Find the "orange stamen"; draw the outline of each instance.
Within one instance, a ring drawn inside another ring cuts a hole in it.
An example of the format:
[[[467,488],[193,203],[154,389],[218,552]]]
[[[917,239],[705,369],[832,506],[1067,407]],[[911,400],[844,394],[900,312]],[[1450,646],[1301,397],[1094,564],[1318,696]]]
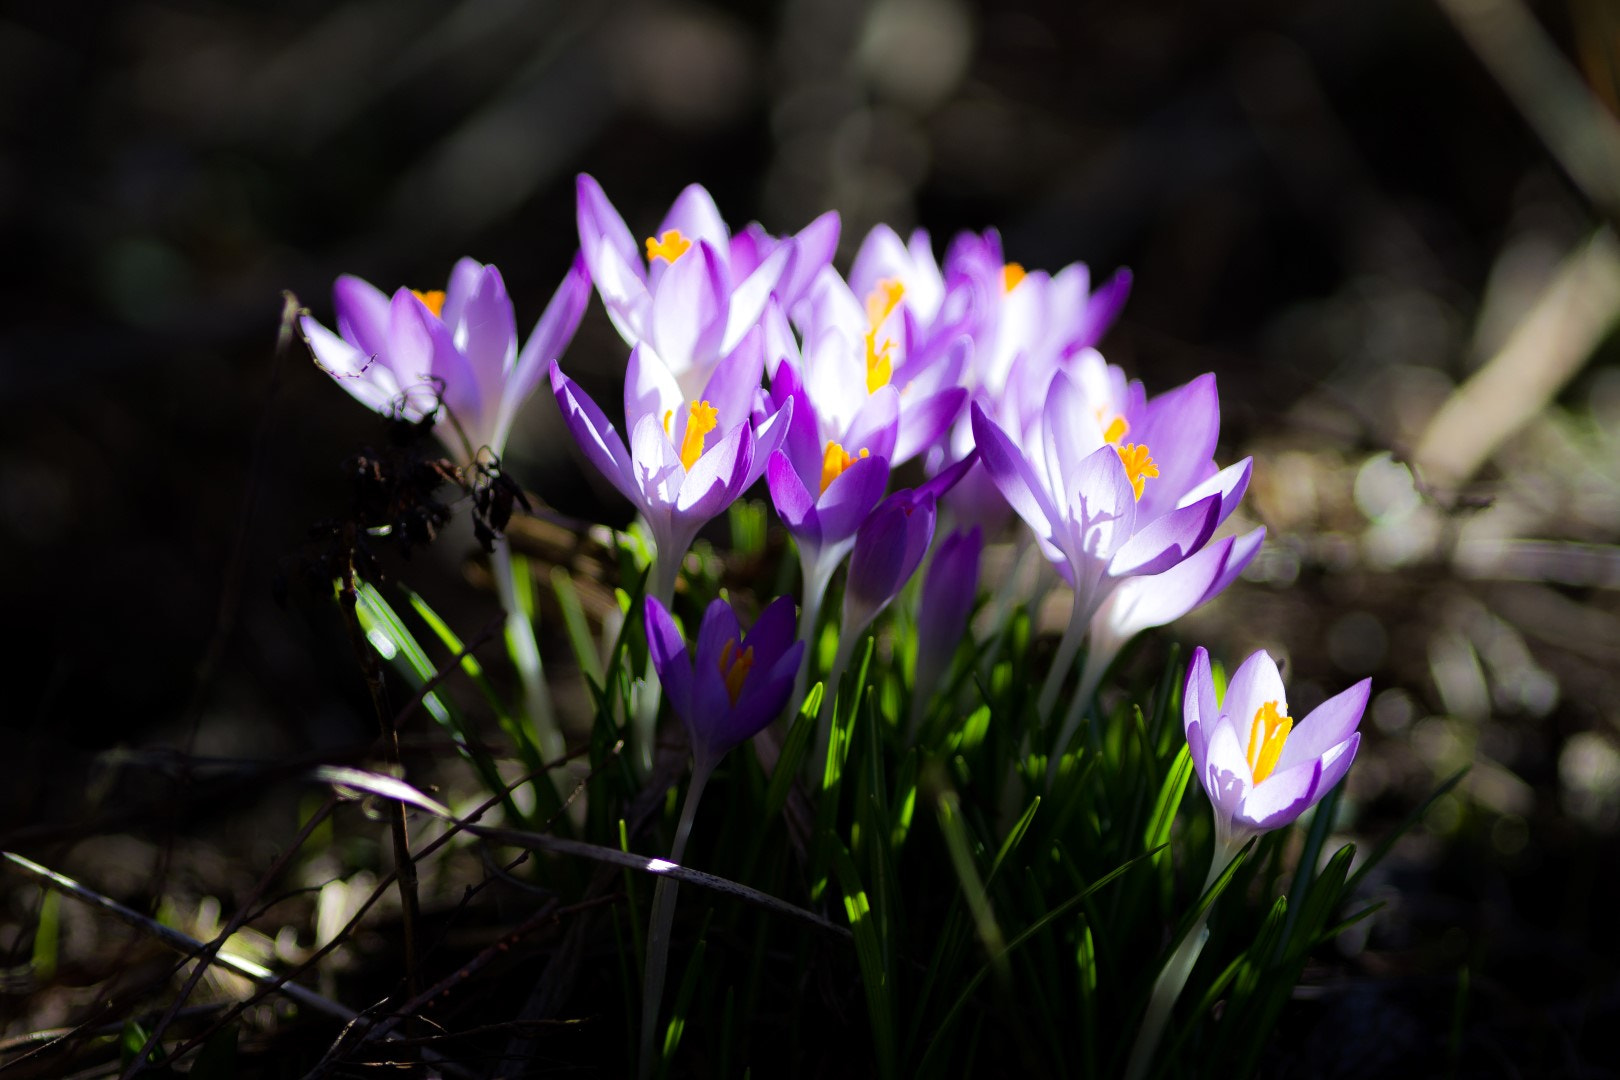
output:
[[[897,278],[886,278],[878,281],[870,294],[866,297],[866,309],[871,327],[875,330],[889,317],[903,297],[905,290],[903,283]]]
[[[824,493],[831,484],[835,480],[857,460],[869,457],[869,450],[863,447],[856,456],[845,452],[842,446],[834,441],[829,441],[825,449],[820,487],[820,492]]]
[[[1134,491],[1135,498],[1138,502],[1143,496],[1146,480],[1160,476],[1160,470],[1150,457],[1148,446],[1141,444],[1128,444],[1121,448],[1116,448]],[[1110,432],[1114,428],[1110,425]]]
[[[1254,782],[1258,784],[1270,776],[1275,769],[1293,724],[1292,718],[1280,714],[1278,701],[1264,703],[1257,711],[1252,721],[1247,758]]]
[[[442,317],[442,311],[446,298],[446,294],[443,290],[423,291],[412,289],[412,294],[436,317]]]
[[[725,642],[718,665],[732,705],[736,704],[745,681],[754,663],[754,651],[751,646],[738,652],[736,647],[738,643],[735,639]]]
[[[689,250],[693,243],[677,229],[671,229],[663,232],[660,238],[649,237],[645,242],[649,264],[656,258],[661,257],[672,264]]]
[[[1004,292],[1011,292],[1026,276],[1026,271],[1021,265],[1015,262],[1010,262],[1004,265],[1002,272],[1002,281]]]
[[[892,376],[892,355],[894,346],[892,341],[886,339],[880,347],[876,344],[876,329],[866,334],[866,384],[869,394],[888,384]]]
[[[689,470],[694,467],[704,451],[704,437],[716,428],[718,421],[718,411],[706,401],[693,402],[690,408],[688,421],[680,449],[680,458],[684,467]]]

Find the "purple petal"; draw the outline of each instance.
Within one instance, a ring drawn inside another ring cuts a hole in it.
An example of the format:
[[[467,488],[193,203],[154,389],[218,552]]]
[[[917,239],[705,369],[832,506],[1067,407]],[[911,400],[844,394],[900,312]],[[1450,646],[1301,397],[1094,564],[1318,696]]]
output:
[[[783,596],[775,599],[763,610],[744,640],[742,647],[754,649],[755,672],[761,672],[774,665],[793,643],[796,635],[796,613],[794,601],[789,597]]]
[[[304,338],[316,363],[356,399],[369,408],[385,415],[391,414],[399,391],[391,372],[382,364],[333,333],[310,316],[303,316],[300,320]],[[422,412],[416,411],[407,417],[413,420],[420,419]]]
[[[506,396],[514,402],[513,410],[534,391],[547,368],[565,352],[572,340],[589,301],[591,286],[589,274],[582,254],[576,253],[569,270],[551,298],[518,356],[506,389]]]
[[[604,248],[611,248],[617,256],[619,265],[633,271],[638,282],[645,283],[645,271],[639,246],[622,219],[597,182],[587,174],[581,173],[576,180],[577,207],[576,216],[582,251],[593,276],[600,282],[598,275],[602,262],[601,254]]]
[[[334,311],[338,334],[367,356],[377,356],[387,351],[390,301],[388,296],[361,278],[345,274],[338,278],[333,287]]]
[[[754,425],[755,446],[752,463],[742,488],[745,492],[758,481],[768,463],[783,445],[791,428],[795,406],[794,399],[790,398],[783,406]]]
[[[503,397],[506,378],[517,357],[517,333],[512,304],[498,269],[473,263],[471,290],[461,304],[456,318],[442,320],[451,331],[455,349],[466,358],[476,380],[481,402],[492,411]]]
[[[763,369],[762,335],[756,327],[729,353],[717,363],[700,397],[717,410],[719,428],[729,429],[732,425],[750,418],[755,393],[760,387]]]
[[[1208,735],[1205,765],[1199,776],[1212,802],[1222,816],[1229,818],[1235,813],[1252,786],[1251,774],[1241,743],[1233,726],[1227,718],[1223,717],[1214,724]]]
[[[828,211],[816,218],[794,237],[797,253],[790,271],[777,283],[776,292],[784,309],[791,310],[807,293],[817,277],[830,263],[836,251],[840,230],[840,219],[837,211]]]
[[[1333,747],[1348,740],[1355,731],[1364,713],[1370,692],[1370,680],[1364,679],[1324,702],[1292,728],[1276,766],[1279,770],[1295,766],[1311,758],[1321,757]]]
[[[785,453],[779,450],[769,457],[766,473],[768,486],[773,503],[784,524],[800,543],[819,542],[820,536],[815,499],[805,486]]]
[[[701,244],[688,251],[667,268],[652,295],[651,338],[659,353],[685,386],[689,370],[707,366],[719,344],[713,327],[724,315],[723,300],[713,275],[715,257],[711,249]],[[707,371],[696,373],[700,385]],[[713,338],[712,344],[699,348]]]
[[[730,234],[712,197],[701,185],[691,184],[681,191],[660,225],[658,235],[675,228],[693,243],[706,242],[718,251],[729,251]]]
[[[444,300],[438,317],[448,326],[454,327],[462,319],[466,305],[481,284],[486,266],[473,259],[464,256],[454,264],[447,284]]]
[[[1108,573],[1115,577],[1160,573],[1182,561],[1202,546],[1213,531],[1220,508],[1220,497],[1211,495],[1199,503],[1172,511],[1149,523],[1121,546],[1110,561]]]
[[[605,478],[638,507],[643,506],[643,498],[634,476],[631,456],[621,437],[599,408],[573,381],[563,374],[557,361],[550,364],[550,378],[554,396],[567,426],[575,441],[587,458]]]
[[[759,324],[774,289],[785,271],[789,271],[796,258],[796,246],[791,240],[781,244],[745,279],[730,289],[726,304],[727,312],[721,339],[715,348],[730,349],[748,332]]]
[[[1174,505],[1181,496],[1208,477],[1219,431],[1219,404],[1214,374],[1205,374],[1148,402],[1140,422],[1134,421],[1126,437],[1130,442],[1147,446],[1161,474],[1149,481],[1143,497],[1151,512],[1157,514]]]
[[[717,597],[706,607],[695,645],[696,665],[718,668],[726,642],[738,642],[742,635],[739,620],[728,602]]]
[[[1238,505],[1246,491],[1252,472],[1252,458],[1245,458],[1215,474],[1182,497],[1179,505],[1186,506],[1210,495],[1218,495],[1220,499],[1220,512],[1214,525],[1217,529]]]
[[[889,479],[890,467],[886,459],[874,455],[855,461],[829,484],[815,502],[821,540],[825,543],[834,543],[853,535],[881,499]]]
[[[1275,702],[1280,714],[1287,714],[1286,691],[1275,663],[1265,650],[1259,650],[1244,661],[1229,679],[1222,711],[1231,718],[1243,742],[1246,755],[1251,750],[1250,743],[1254,719],[1258,711],[1268,703]]]
[[[972,429],[983,467],[1005,499],[1033,530],[1037,536],[1049,542],[1054,541],[1056,523],[1062,520],[1053,506],[1049,496],[1015,443],[984,412],[976,401],[970,408]]]
[[[1219,717],[1210,658],[1207,650],[1200,646],[1195,649],[1188,669],[1183,696],[1184,727],[1196,773],[1203,776],[1207,758],[1207,733],[1212,729]]]
[[[671,615],[655,597],[647,596],[644,600],[644,618],[650,658],[673,709],[678,715],[684,716],[691,712],[692,668],[686,645]]]
[[[843,446],[846,452],[855,454],[865,449],[872,457],[880,457],[892,462],[898,435],[900,404],[898,391],[891,385],[882,387],[868,395],[852,420],[844,436]]]
[[[1083,317],[1075,335],[1075,344],[1082,347],[1095,346],[1111,327],[1128,298],[1132,282],[1132,275],[1130,269],[1122,268],[1105,285],[1094,293],[1086,304]]]
[[[899,465],[938,443],[960,413],[967,398],[967,389],[960,387],[953,387],[902,408],[899,416],[898,435],[894,452],[893,464]]]
[[[750,423],[743,421],[734,426],[720,441],[706,450],[685,476],[675,506],[676,513],[695,521],[706,521],[726,508],[739,495],[752,463],[753,439]]]
[[[1235,822],[1262,831],[1271,830],[1290,823],[1318,800],[1325,791],[1321,785],[1323,768],[1321,760],[1314,759],[1291,769],[1274,773],[1263,782],[1249,789],[1232,817]]]

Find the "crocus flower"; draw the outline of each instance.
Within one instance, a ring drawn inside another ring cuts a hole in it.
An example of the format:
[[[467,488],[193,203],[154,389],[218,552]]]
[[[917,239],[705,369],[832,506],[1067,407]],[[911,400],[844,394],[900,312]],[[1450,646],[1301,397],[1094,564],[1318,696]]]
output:
[[[715,766],[726,753],[764,728],[780,713],[790,695],[805,646],[794,638],[794,611],[790,598],[779,598],[768,605],[745,636],[729,603],[716,598],[706,610],[691,653],[664,604],[648,596],[645,607],[645,627],[651,661],[671,706],[688,731],[693,755],[693,773],[670,853],[671,862],[681,861],[702,793]],[[675,881],[661,876],[655,891],[648,932],[640,1050],[642,1076],[650,1075],[654,1036],[664,982],[677,889]]]
[[[648,598],[645,611],[646,631],[652,662],[672,708],[686,728],[691,741],[695,774],[707,775],[726,753],[770,724],[786,705],[805,646],[794,638],[795,611],[791,598],[780,597],[768,605],[745,636],[731,606],[723,598],[712,601],[706,610],[691,655],[667,608],[655,598]]]
[[[916,615],[916,653],[913,677],[913,729],[922,707],[947,669],[961,641],[976,597],[983,546],[982,532],[977,525],[966,531],[955,530],[940,544],[924,577]]]
[[[1074,263],[1053,275],[1024,269],[1016,263],[1002,263],[999,241],[989,232],[982,238],[966,233],[956,241],[946,259],[950,274],[968,276],[956,266],[984,264],[972,276],[978,281],[992,268],[1000,271],[991,278],[998,289],[979,285],[974,294],[986,312],[976,323],[972,365],[964,378],[974,401],[1003,430],[1023,441],[1032,434],[1041,415],[1052,376],[1062,369],[1083,386],[1100,370],[1118,373],[1118,395],[1123,396],[1125,382],[1122,372],[1105,364],[1094,348],[1115,320],[1129,292],[1131,275],[1122,269],[1093,293],[1088,267]],[[957,518],[998,528],[1009,509],[987,472],[980,470],[953,492],[951,506]],[[970,415],[964,415],[951,433],[946,460],[958,459],[975,445]]]
[[[1217,698],[1208,652],[1199,646],[1189,666],[1184,693],[1184,726],[1196,774],[1212,803],[1218,846],[1231,853],[1252,835],[1288,825],[1317,802],[1347,773],[1359,745],[1358,727],[1368,700],[1371,680],[1363,680],[1321,704],[1296,725],[1289,715],[1285,690],[1276,664],[1264,650],[1255,652],[1229,677],[1224,700]]]
[[[891,496],[875,509],[857,533],[844,593],[841,634],[857,638],[901,591],[919,566],[932,540],[936,519],[935,497],[927,492],[901,491]]]
[[[987,472],[1010,505],[1030,525],[1042,549],[1075,591],[1074,608],[1039,706],[1043,715],[1048,713],[1093,615],[1124,578],[1165,573],[1199,551],[1239,502],[1249,480],[1250,459],[1221,470],[1212,459],[1220,422],[1214,377],[1209,374],[1149,401],[1138,384],[1109,377],[1118,369],[1102,367],[1098,357],[1087,392],[1065,371],[1053,377],[1033,435],[1016,441],[975,404],[972,408],[973,431]]]
[[[691,185],[680,193],[654,236],[639,244],[595,180],[581,173],[577,182],[577,219],[583,255],[612,322],[628,345],[646,344],[658,353],[688,397],[705,386],[717,362],[732,351],[759,321],[766,303],[780,287],[794,303],[830,258],[837,241],[837,218],[819,218],[797,238],[777,240],[760,232],[735,243],[711,196],[699,185]]]
[[[1214,818],[1215,844],[1203,892],[1207,892],[1251,837],[1289,824],[1322,799],[1346,774],[1359,747],[1358,725],[1367,704],[1371,680],[1363,680],[1320,705],[1296,725],[1289,715],[1285,691],[1275,663],[1264,650],[1252,654],[1229,678],[1223,701],[1217,697],[1208,651],[1199,646],[1189,666],[1183,695],[1184,727],[1194,771],[1210,799]],[[1205,904],[1156,978],[1124,1075],[1130,1080],[1146,1076],[1176,1001],[1208,938],[1207,922],[1214,905]]]
[[[498,269],[466,258],[457,262],[444,291],[420,292],[402,287],[390,298],[361,278],[345,274],[334,284],[336,335],[307,314],[299,322],[317,364],[339,381],[358,401],[380,412],[417,422],[439,410],[436,431],[449,449],[470,459],[483,447],[500,456],[518,409],[538,385],[545,369],[568,347],[589,298],[590,284],[583,258],[577,257],[524,346],[519,350],[512,304]]]
[[[791,418],[791,404],[756,418],[754,407],[763,367],[759,332],[750,332],[713,370],[701,394],[689,398],[650,346],[643,344],[632,350],[626,375],[624,403],[625,423],[632,433],[629,447],[595,403],[553,363],[551,385],[568,428],[591,463],[643,513],[655,538],[658,573],[652,594],[668,602],[679,564],[701,526],[725,509],[762,475],[765,463],[781,442]]]

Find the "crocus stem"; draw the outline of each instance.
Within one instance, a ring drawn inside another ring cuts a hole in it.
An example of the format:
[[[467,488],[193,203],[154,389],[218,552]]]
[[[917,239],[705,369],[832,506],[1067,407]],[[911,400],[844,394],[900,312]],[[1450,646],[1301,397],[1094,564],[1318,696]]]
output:
[[[817,740],[815,752],[809,760],[809,768],[813,770],[812,779],[824,775],[829,752],[835,705],[840,683],[855,648],[864,631],[864,627],[846,626],[841,632],[833,663],[828,673],[825,693],[822,699],[817,724]]]
[[[1080,644],[1089,626],[1089,616],[1077,594],[1069,621],[1060,639],[1054,659],[1038,700],[1038,720],[1043,723],[1053,710],[1065,679],[1073,664]]]
[[[1095,694],[1106,666],[1093,663],[1090,655],[1082,669],[1080,681],[1072,698],[1050,756],[1047,778],[1048,791],[1054,786],[1065,750],[1078,728],[1088,704]]]
[[[502,606],[506,614],[505,637],[509,654],[517,670],[523,694],[523,709],[543,760],[554,761],[564,756],[566,750],[565,741],[557,725],[532,622],[521,603],[508,537],[500,535],[492,542],[491,563]]]
[[[644,977],[643,1007],[638,1077],[645,1080],[653,1074],[654,1050],[663,989],[667,971],[670,936],[678,891],[678,882],[667,876],[660,876],[655,889],[647,939],[647,956]],[[670,862],[679,864],[683,856],[698,804],[712,769],[705,763],[695,762],[691,782],[683,805],[670,855]]]
[[[1146,1075],[1174,1005],[1184,987],[1209,936],[1207,925],[1214,904],[1205,907],[1158,975],[1153,987],[1140,1031],[1133,1046],[1125,1075],[1126,1080],[1139,1080]],[[1207,892],[1236,855],[1236,849],[1231,844],[1216,843],[1208,875],[1199,896]]]
[[[798,639],[806,643],[805,655],[796,675],[789,707],[785,714],[789,725],[795,722],[808,690],[810,673],[817,653],[815,634],[826,592],[836,563],[824,570],[821,564],[822,560],[804,558],[801,548],[801,569],[803,584],[798,631]]]
[[[661,696],[661,686],[650,655],[639,692],[636,696],[632,720],[633,747],[632,759],[640,776],[645,777],[651,774],[654,755],[657,717]],[[684,551],[666,556],[663,552],[656,555],[649,574],[652,591],[650,595],[666,608],[670,607],[680,564],[686,555]]]

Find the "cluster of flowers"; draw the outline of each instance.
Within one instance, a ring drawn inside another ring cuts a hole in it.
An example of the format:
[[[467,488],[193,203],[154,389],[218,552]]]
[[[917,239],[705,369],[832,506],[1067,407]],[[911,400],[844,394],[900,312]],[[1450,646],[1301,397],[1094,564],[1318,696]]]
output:
[[[847,278],[831,266],[840,220],[828,212],[791,237],[770,236],[756,223],[733,235],[703,187],[684,189],[653,236],[639,242],[593,178],[578,178],[580,253],[523,347],[500,272],[464,258],[442,292],[383,292],[349,275],[335,284],[336,334],[306,315],[302,327],[317,363],[368,407],[419,421],[439,410],[436,430],[452,452],[501,454],[520,406],[546,375],[565,422],[587,460],[644,515],[657,549],[644,615],[655,667],[690,735],[700,770],[773,721],[804,679],[805,654],[832,576],[848,558],[840,637],[854,641],[922,564],[942,515],[958,525],[941,543],[922,591],[917,693],[928,693],[960,639],[977,586],[982,535],[1015,511],[1074,596],[1072,614],[1039,706],[1046,720],[1084,641],[1088,645],[1075,702],[1088,700],[1123,643],[1140,631],[1175,620],[1229,586],[1258,551],[1264,531],[1214,538],[1245,492],[1252,461],[1216,465],[1219,407],[1213,374],[1153,397],[1095,350],[1130,290],[1124,271],[1094,290],[1083,264],[1048,275],[1005,260],[996,233],[960,235],[939,264],[923,231],[906,241],[882,225],[863,240]],[[1320,798],[1353,758],[1365,685],[1340,697],[1327,718],[1293,732],[1275,667],[1260,653],[1240,667],[1221,709],[1201,650],[1188,677],[1187,728],[1199,774],[1230,834],[1282,825]],[[724,600],[704,615],[692,661],[668,611],[681,561],[699,530],[763,477],[780,520],[796,541],[803,576],[797,633],[788,600],[773,603],[747,638]],[[615,423],[559,365],[594,286],[629,350],[621,423]],[[894,469],[918,458],[928,481],[889,494]],[[1074,733],[1082,710],[1075,705],[1052,745],[1054,763]]]

